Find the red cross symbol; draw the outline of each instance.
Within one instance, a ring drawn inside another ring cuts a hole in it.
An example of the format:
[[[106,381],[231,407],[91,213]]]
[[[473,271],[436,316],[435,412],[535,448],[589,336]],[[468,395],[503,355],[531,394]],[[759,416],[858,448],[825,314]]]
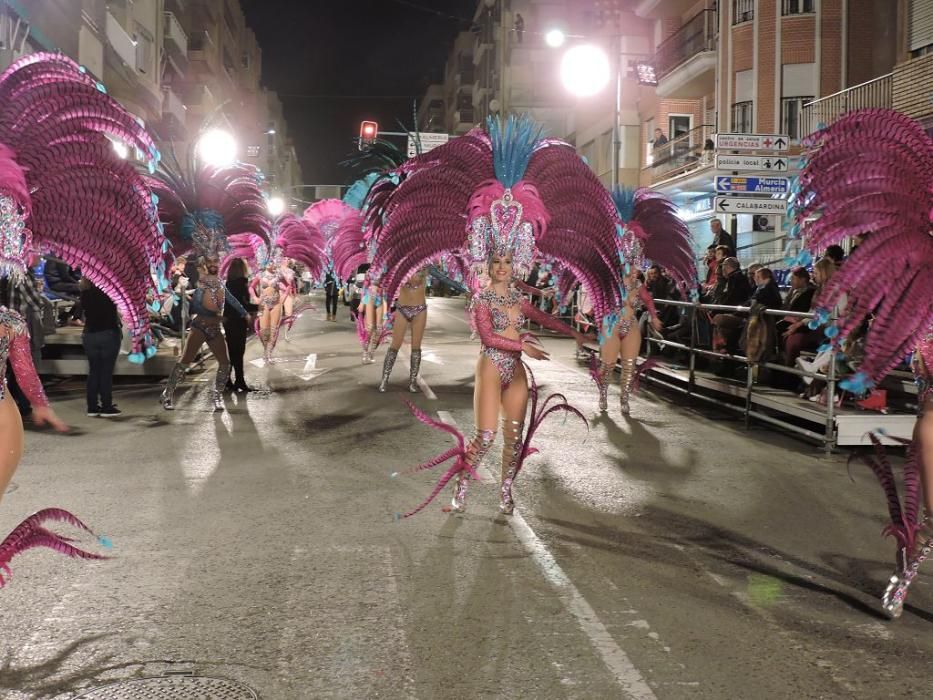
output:
[[[766,138],[763,142],[764,146],[768,149],[773,143],[773,142],[770,138]]]

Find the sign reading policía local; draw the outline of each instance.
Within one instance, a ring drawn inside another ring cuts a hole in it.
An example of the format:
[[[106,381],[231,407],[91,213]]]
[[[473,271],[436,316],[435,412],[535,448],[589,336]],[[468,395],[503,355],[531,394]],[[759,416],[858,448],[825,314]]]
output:
[[[759,134],[716,134],[716,148],[720,150],[749,150],[782,152],[787,150],[789,145],[789,137],[785,135]]]
[[[787,200],[766,198],[746,198],[723,196],[717,196],[715,200],[715,211],[722,213],[767,215],[785,215],[787,208]]]
[[[788,193],[790,188],[790,179],[782,177],[748,177],[726,176],[717,176],[715,180],[716,192],[737,193],[782,194]]]
[[[447,134],[420,132],[416,135],[420,141],[421,148],[421,152],[425,153],[441,145],[446,144],[449,140],[450,136]],[[409,158],[413,157],[417,154],[415,134],[410,132],[408,137],[407,148]]]
[[[787,157],[775,156],[731,155],[717,154],[715,164],[717,170],[732,171],[768,171],[785,172],[788,168],[788,161]]]

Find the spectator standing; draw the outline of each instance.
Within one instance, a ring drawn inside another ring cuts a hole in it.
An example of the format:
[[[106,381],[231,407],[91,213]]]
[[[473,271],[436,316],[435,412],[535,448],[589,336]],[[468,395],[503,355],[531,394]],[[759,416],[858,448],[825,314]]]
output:
[[[520,13],[516,13],[513,26],[517,37],[518,44],[522,44],[525,25],[524,19]]]
[[[242,392],[248,392],[252,390],[245,382],[244,360],[246,343],[251,318],[258,308],[255,304],[251,303],[249,294],[246,263],[241,257],[233,261],[228,269],[226,281],[227,290],[249,314],[249,318],[244,318],[235,308],[233,304],[226,304],[223,313],[223,322],[225,338],[232,370],[233,383],[228,378],[227,389]]]
[[[79,284],[80,289],[79,294],[85,317],[82,342],[88,360],[89,368],[86,390],[87,406],[87,415],[93,417],[114,417],[122,414],[112,400],[112,378],[122,339],[121,322],[116,306],[110,298],[86,278],[82,278]]]
[[[726,246],[728,250],[728,256],[736,256],[736,244],[734,238],[723,228],[722,223],[717,217],[710,220],[710,226],[713,236],[713,240],[712,245],[717,246]]]
[[[46,256],[43,274],[47,288],[55,295],[65,300],[72,301],[73,305],[70,312],[63,315],[60,321],[63,323],[70,320],[73,325],[81,325],[82,310],[80,300],[79,282],[81,278],[79,273],[62,260],[51,256]]]
[[[326,313],[328,321],[336,322],[338,294],[338,286],[334,271],[330,268],[326,274],[324,281]]]

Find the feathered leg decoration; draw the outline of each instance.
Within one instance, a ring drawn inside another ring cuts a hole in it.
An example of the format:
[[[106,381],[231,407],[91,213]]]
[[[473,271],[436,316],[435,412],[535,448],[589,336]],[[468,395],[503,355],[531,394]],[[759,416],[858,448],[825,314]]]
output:
[[[873,457],[862,457],[862,461],[871,468],[885,492],[891,523],[884,528],[883,535],[895,537],[897,545],[897,560],[895,570],[882,597],[882,608],[893,619],[900,617],[909,587],[916,576],[919,567],[930,555],[933,545],[933,528],[927,518],[921,517],[920,494],[921,484],[919,455],[912,441],[897,440],[907,446],[907,458],[904,466],[903,487],[903,503],[899,496],[892,467],[881,442],[875,433],[868,433],[876,451]]]
[[[64,522],[95,536],[100,544],[108,548],[112,546],[107,538],[96,536],[86,525],[70,512],[56,508],[49,508],[40,511],[21,522],[0,544],[0,588],[6,583],[3,574],[9,579],[12,575],[9,564],[15,556],[35,547],[47,547],[67,556],[76,558],[101,560],[109,557],[83,550],[72,543],[74,540],[47,529],[44,525],[50,521]]]
[[[490,448],[495,438],[495,430],[477,431],[469,446],[466,445],[463,434],[451,425],[433,419],[410,402],[404,401],[409,409],[418,420],[426,425],[451,434],[457,440],[457,445],[432,459],[402,473],[411,474],[430,469],[454,459],[454,462],[441,477],[427,498],[414,509],[398,517],[407,518],[421,511],[434,499],[453,478],[457,476],[453,501],[449,507],[445,507],[445,511],[462,512],[469,479],[479,480],[476,468]],[[391,476],[399,476],[398,471]]]

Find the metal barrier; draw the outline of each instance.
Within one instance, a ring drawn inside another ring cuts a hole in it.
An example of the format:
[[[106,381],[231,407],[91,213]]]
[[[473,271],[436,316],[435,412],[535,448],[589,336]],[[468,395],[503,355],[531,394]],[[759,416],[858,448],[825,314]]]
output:
[[[713,311],[743,314],[750,313],[750,307],[708,304],[656,299],[655,304],[693,309],[689,346],[647,334],[647,355],[650,359],[652,345],[675,348],[689,353],[688,375],[685,388],[649,375],[647,379],[659,385],[718,406],[743,414],[746,428],[750,426],[751,420],[756,419],[782,428],[822,443],[826,452],[831,452],[835,444],[836,353],[833,349],[826,376],[771,362],[756,362],[744,356],[703,349],[698,347],[698,311]],[[825,430],[821,434],[754,409],[753,399],[756,394],[753,368],[761,367],[798,376],[826,379]],[[696,358],[699,356],[730,360],[746,365],[747,372],[743,407],[697,392],[696,371]],[[813,319],[814,314],[785,311],[778,309],[764,310],[765,315],[786,318]]]

